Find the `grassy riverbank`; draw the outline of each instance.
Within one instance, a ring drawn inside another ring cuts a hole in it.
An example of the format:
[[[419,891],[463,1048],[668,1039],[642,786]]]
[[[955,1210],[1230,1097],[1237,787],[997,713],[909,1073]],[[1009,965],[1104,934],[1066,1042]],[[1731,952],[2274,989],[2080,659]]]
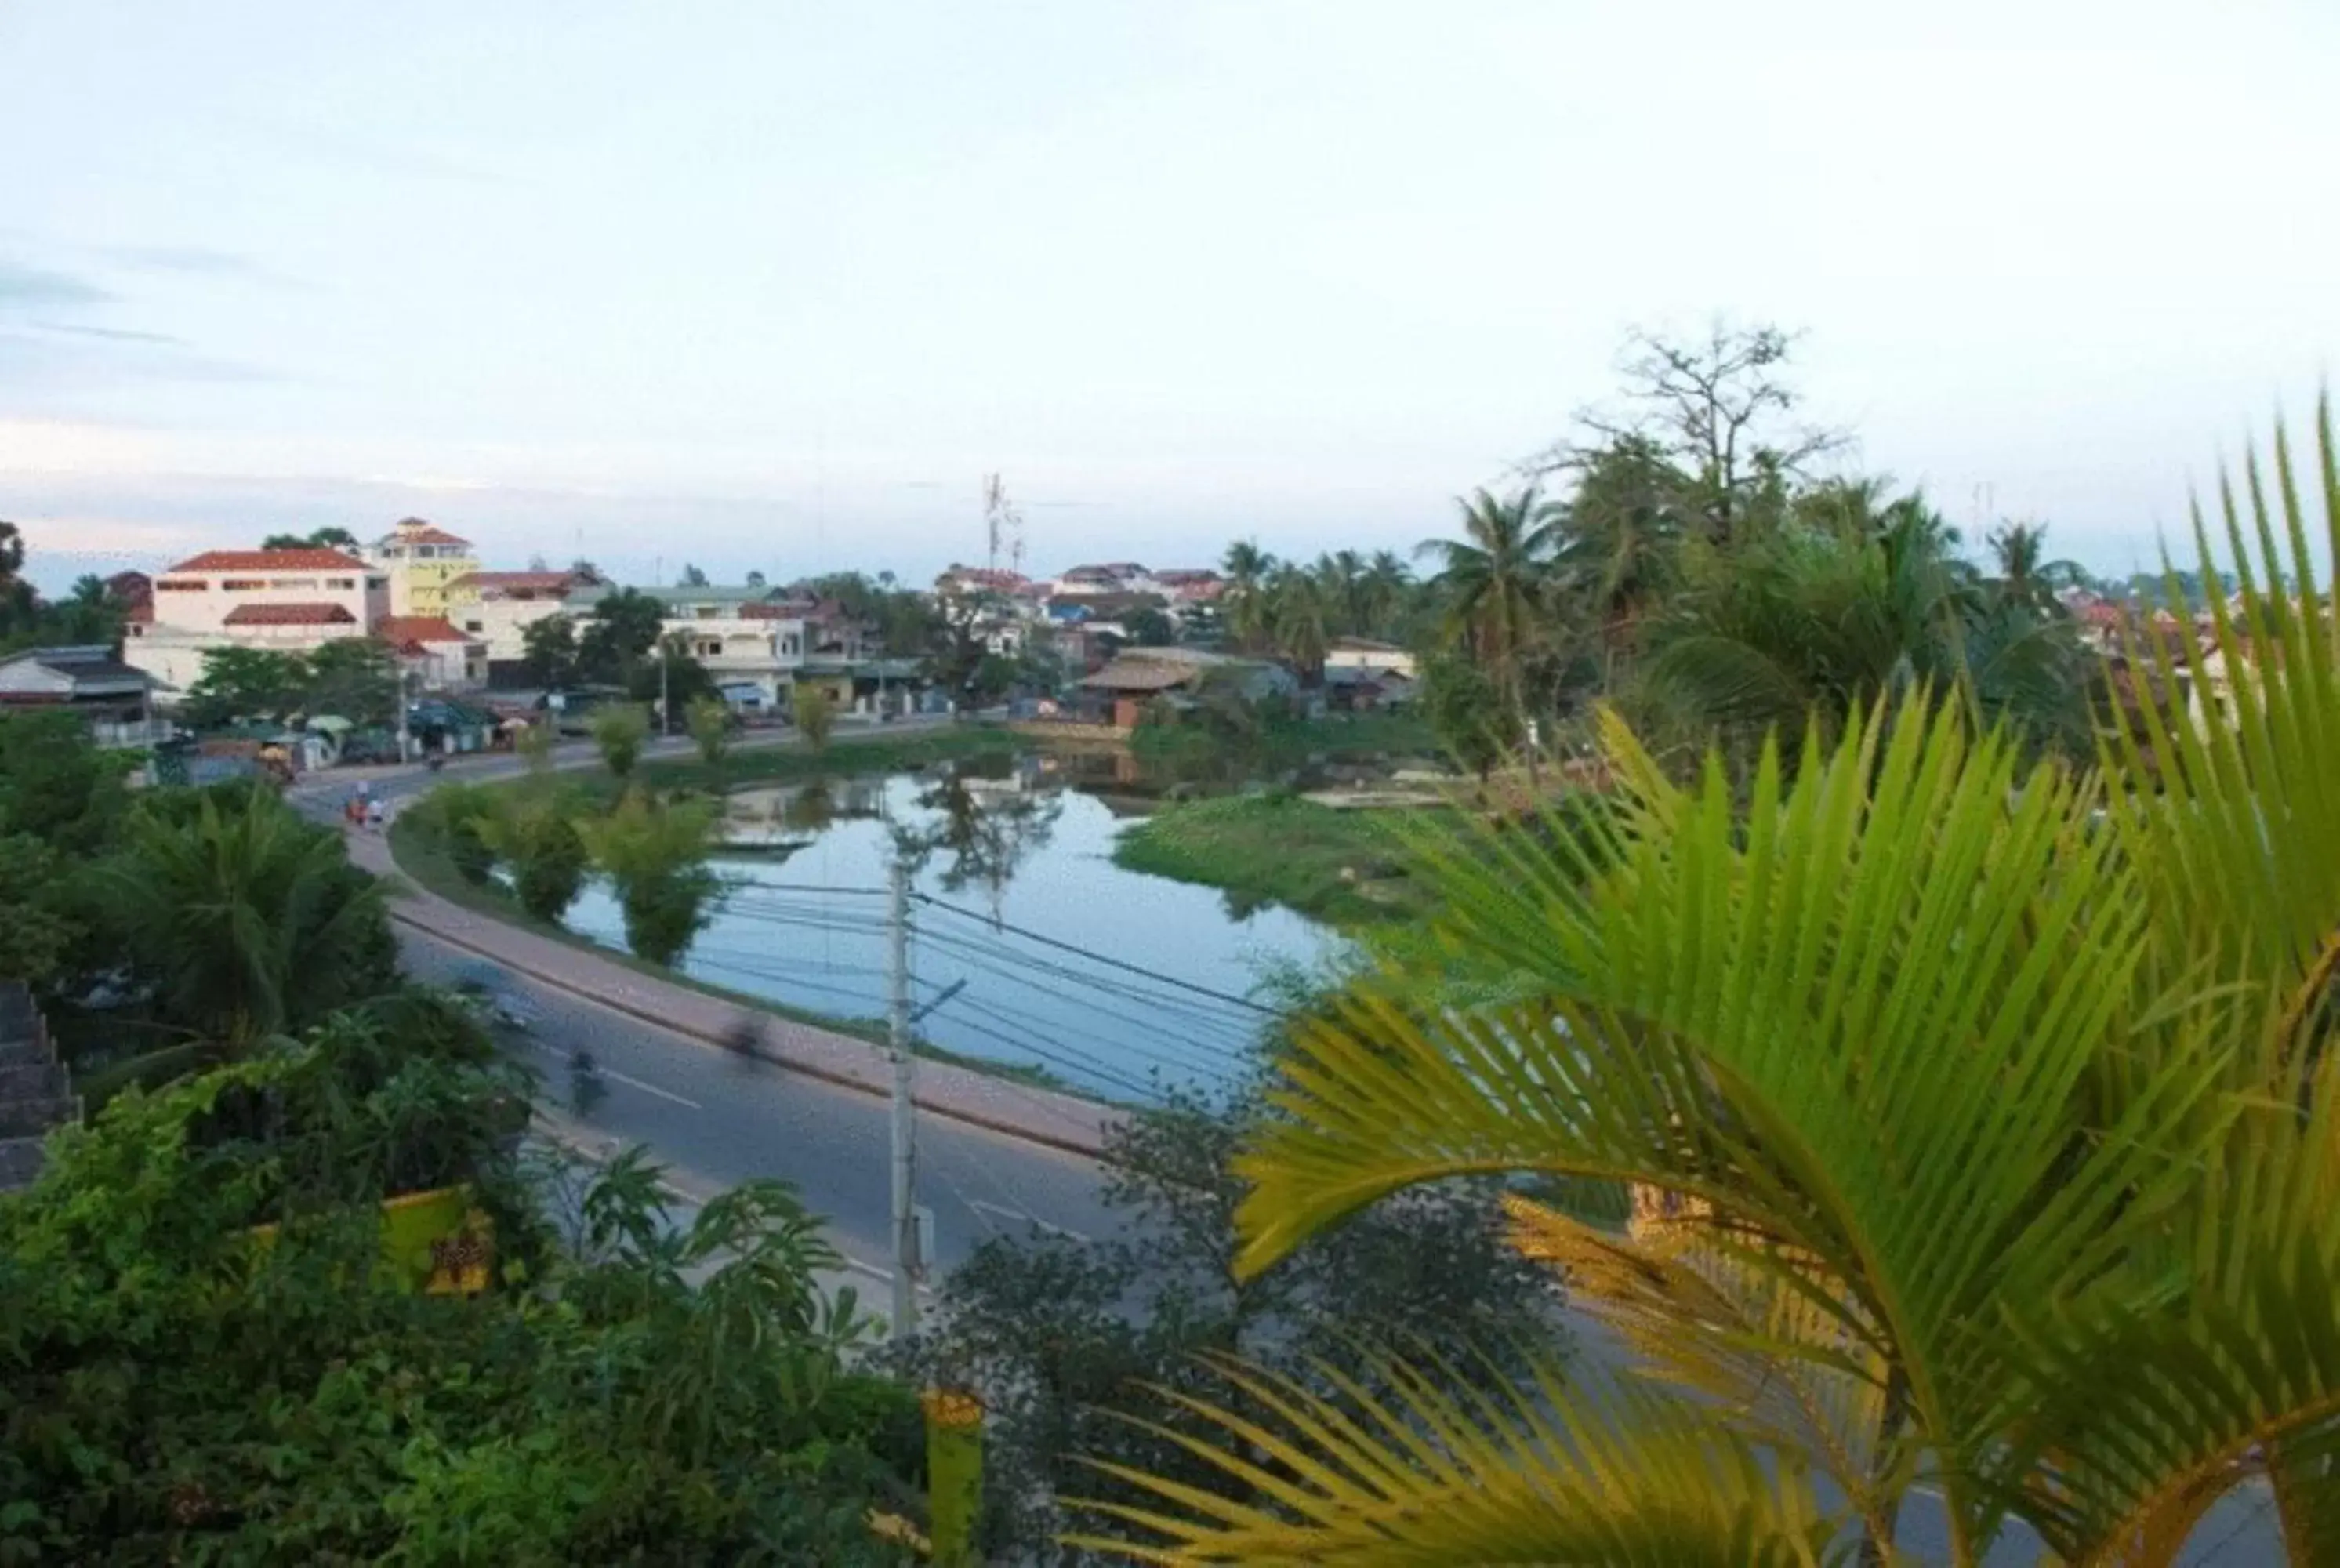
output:
[[[1395,820],[1420,813],[1370,809],[1338,809],[1295,798],[1254,794],[1168,807],[1125,830],[1116,845],[1114,860],[1125,868],[1221,888],[1238,913],[1272,902],[1336,926],[1357,926],[1419,915],[1425,907],[1425,894],[1407,871]]]
[[[588,952],[649,977],[684,987],[775,1017],[882,1045],[887,1032],[882,1019],[819,1013],[708,982],[611,948],[527,913],[500,882],[474,883],[461,874],[431,812],[409,810],[398,816],[389,829],[390,849],[400,873],[415,887],[473,911]],[[636,779],[660,789],[726,789],[745,784],[834,778],[919,769],[939,761],[1014,752],[1024,748],[1019,739],[996,728],[973,726],[902,737],[883,735],[841,739],[818,755],[796,745],[739,751],[713,769],[696,758],[644,763]],[[1080,1094],[1046,1069],[964,1056],[919,1040],[919,1056],[1032,1086]],[[621,789],[606,772],[577,770],[556,775],[561,786],[589,799],[614,799]],[[518,780],[489,786],[497,789],[521,788]]]

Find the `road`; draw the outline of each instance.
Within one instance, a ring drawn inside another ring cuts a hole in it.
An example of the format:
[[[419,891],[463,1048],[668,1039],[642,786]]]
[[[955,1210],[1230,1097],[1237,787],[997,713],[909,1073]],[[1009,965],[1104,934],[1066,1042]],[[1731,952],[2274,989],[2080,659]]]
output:
[[[701,1041],[507,971],[505,984],[534,1017],[528,1037],[505,1044],[544,1077],[541,1102],[594,1135],[649,1148],[686,1198],[703,1197],[749,1176],[780,1177],[827,1219],[829,1237],[858,1275],[890,1282],[888,1113],[884,1100],[711,1047]],[[922,1116],[918,1128],[917,1200],[934,1212],[934,1262],[947,1271],[990,1236],[1038,1225],[1080,1238],[1105,1234],[1113,1222],[1098,1197],[1101,1172],[1093,1160],[955,1121]],[[2282,1561],[2264,1487],[2231,1493],[2212,1509],[2178,1559],[2182,1565],[2235,1567]],[[397,928],[408,971],[426,982],[451,984],[480,960],[402,924]],[[1904,1504],[1900,1544],[1921,1561],[1946,1561],[1948,1543],[1938,1503],[1920,1491]],[[393,800],[451,777],[493,778],[517,771],[517,764],[479,761],[434,776],[417,769],[379,779],[371,788]],[[569,1102],[568,1051],[580,1047],[592,1055],[607,1092],[581,1115]],[[2036,1563],[2038,1550],[2026,1530],[2015,1525],[1987,1558],[1992,1568]],[[329,820],[349,786],[346,778],[294,793],[303,809]],[[883,1314],[885,1292],[868,1292],[862,1304]],[[571,767],[590,760],[588,749],[570,754]]]

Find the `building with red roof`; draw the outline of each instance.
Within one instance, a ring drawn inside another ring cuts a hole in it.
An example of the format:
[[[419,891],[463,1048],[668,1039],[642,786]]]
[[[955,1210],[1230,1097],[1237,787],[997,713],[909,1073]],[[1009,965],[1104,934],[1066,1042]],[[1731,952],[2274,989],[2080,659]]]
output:
[[[391,581],[391,612],[401,615],[443,616],[457,603],[449,593],[450,584],[478,572],[480,565],[470,541],[420,518],[406,518],[366,549],[367,560]]]
[[[355,556],[332,548],[202,551],[154,576],[146,608],[134,609],[124,623],[124,660],[158,682],[158,698],[167,700],[184,692],[201,675],[205,652],[224,646],[246,646],[284,651],[307,651],[336,638],[363,636],[389,611],[390,581]]]

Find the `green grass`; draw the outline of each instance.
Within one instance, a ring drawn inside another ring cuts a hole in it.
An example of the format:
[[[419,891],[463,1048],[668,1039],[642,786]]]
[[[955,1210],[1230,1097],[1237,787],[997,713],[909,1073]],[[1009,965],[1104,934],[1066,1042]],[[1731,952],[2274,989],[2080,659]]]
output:
[[[1166,808],[1124,832],[1113,858],[1123,868],[1221,888],[1238,913],[1272,902],[1337,926],[1361,926],[1418,916],[1427,907],[1424,892],[1405,868],[1405,856],[1392,824],[1399,818],[1421,819],[1420,811],[1338,809],[1294,798],[1254,794]]]

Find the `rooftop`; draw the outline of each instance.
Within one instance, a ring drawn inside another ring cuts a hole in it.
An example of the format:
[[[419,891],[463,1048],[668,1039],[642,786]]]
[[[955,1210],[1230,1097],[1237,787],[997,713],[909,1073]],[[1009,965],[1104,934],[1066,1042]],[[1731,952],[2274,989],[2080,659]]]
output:
[[[442,617],[410,616],[386,616],[374,624],[373,634],[376,638],[395,647],[403,647],[436,643],[469,642],[472,640]]]
[[[326,548],[299,548],[273,550],[206,551],[167,569],[167,574],[236,571],[282,572],[313,572],[330,571],[357,573],[366,571],[365,562],[342,551]]]
[[[312,626],[357,624],[354,617],[340,604],[329,602],[302,602],[296,603],[241,605],[229,612],[223,623],[229,626]]]
[[[389,533],[374,542],[378,545],[411,544],[454,545],[469,548],[471,541],[441,529],[424,520],[417,518],[408,518],[399,521]]]
[[[453,580],[449,585],[450,589],[469,588],[483,592],[519,590],[536,591],[565,591],[578,586],[577,574],[563,571],[488,571],[470,572]]]

